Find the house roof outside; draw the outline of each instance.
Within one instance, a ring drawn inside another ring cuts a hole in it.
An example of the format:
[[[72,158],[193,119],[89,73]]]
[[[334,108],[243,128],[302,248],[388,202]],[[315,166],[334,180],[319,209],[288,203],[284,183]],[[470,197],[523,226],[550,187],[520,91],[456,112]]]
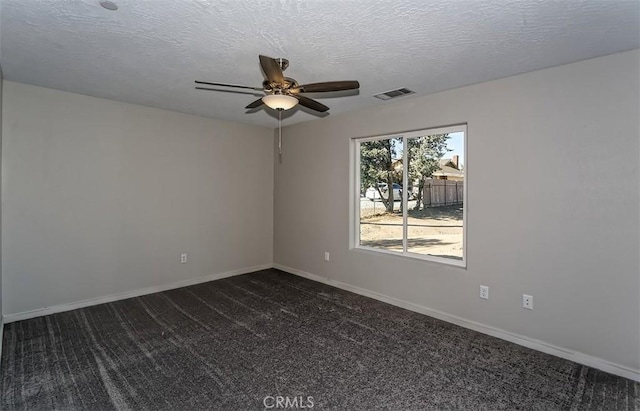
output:
[[[439,162],[439,170],[438,170],[432,174],[432,177],[456,177],[462,179],[464,178],[464,172],[460,166],[456,166],[458,156],[455,156],[451,159],[440,159]],[[393,168],[398,172],[402,172],[402,159],[398,159],[392,163]]]
[[[441,168],[437,171],[432,174],[433,177],[438,177],[442,176],[451,177],[455,177],[464,178],[464,173],[463,171],[450,166],[441,166]]]
[[[432,177],[439,177],[443,176],[450,177],[455,177],[464,178],[464,173],[457,164],[458,162],[458,156],[455,156],[451,159],[439,159],[440,169],[432,174]]]

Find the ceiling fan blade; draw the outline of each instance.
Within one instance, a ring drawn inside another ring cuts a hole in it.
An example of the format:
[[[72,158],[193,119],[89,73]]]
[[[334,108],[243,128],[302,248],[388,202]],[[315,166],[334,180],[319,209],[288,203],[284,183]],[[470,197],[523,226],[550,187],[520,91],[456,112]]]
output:
[[[276,60],[270,57],[262,55],[259,55],[260,64],[265,75],[269,82],[277,84],[284,84],[284,76],[282,70],[280,66]]]
[[[329,107],[328,107],[317,101],[304,96],[298,95],[294,96],[299,100],[300,105],[304,106],[313,110],[320,112],[325,112],[329,110]]]
[[[312,83],[299,86],[297,89],[304,93],[327,92],[340,91],[347,90],[358,89],[360,86],[358,81],[334,81],[330,82],[326,82]]]
[[[251,109],[259,107],[264,104],[262,100],[262,98],[261,98],[259,99],[258,99],[246,106],[245,109]]]
[[[258,96],[262,94],[255,91],[244,91],[232,90],[215,88],[195,87],[196,90],[203,90],[221,92],[239,94]]]
[[[259,88],[255,87],[240,85],[230,84],[220,83],[216,83],[200,81],[195,81],[196,84],[200,84],[216,86],[222,86],[226,87],[239,88],[255,90],[263,91],[263,88]]]

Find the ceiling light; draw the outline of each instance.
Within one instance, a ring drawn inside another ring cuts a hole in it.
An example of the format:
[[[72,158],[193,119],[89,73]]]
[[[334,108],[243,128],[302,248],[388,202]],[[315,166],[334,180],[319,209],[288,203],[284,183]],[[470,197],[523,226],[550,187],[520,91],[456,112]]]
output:
[[[100,2],[100,5],[104,8],[111,11],[114,11],[118,9],[118,5],[111,1],[105,0]]]
[[[290,109],[294,107],[299,103],[298,99],[292,96],[283,94],[270,94],[272,95],[267,95],[262,98],[263,103],[269,107],[276,110],[286,110]]]

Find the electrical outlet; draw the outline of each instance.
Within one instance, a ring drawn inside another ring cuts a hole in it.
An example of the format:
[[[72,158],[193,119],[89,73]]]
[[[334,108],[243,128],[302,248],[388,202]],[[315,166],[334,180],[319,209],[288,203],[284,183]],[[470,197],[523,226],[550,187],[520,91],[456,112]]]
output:
[[[522,297],[522,306],[523,308],[533,310],[533,297],[530,295],[523,294]]]
[[[325,252],[324,255],[324,260],[327,262],[331,261],[330,260],[330,254],[329,252]]]
[[[180,257],[180,263],[186,263],[187,261],[187,255],[186,253],[182,253]]]
[[[490,287],[481,285],[480,288],[480,298],[485,299],[489,299],[489,288]]]

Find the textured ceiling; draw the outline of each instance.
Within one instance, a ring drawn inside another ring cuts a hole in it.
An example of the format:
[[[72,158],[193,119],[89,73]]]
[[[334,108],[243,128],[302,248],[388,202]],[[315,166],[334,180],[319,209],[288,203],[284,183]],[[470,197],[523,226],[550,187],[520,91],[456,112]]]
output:
[[[1,63],[5,79],[29,84],[239,122],[275,127],[274,113],[265,108],[249,113],[243,107],[258,97],[245,94],[198,91],[193,88],[194,79],[259,86],[262,80],[257,54],[288,58],[291,62],[286,74],[302,83],[355,79],[361,82],[360,94],[319,99],[334,113],[384,103],[372,97],[376,93],[407,86],[419,95],[640,47],[640,0],[405,0],[387,1],[365,0],[237,0],[229,1],[195,0],[115,0],[120,9],[114,12],[103,9],[97,0],[1,0]],[[287,114],[286,125],[319,117],[296,108]]]

